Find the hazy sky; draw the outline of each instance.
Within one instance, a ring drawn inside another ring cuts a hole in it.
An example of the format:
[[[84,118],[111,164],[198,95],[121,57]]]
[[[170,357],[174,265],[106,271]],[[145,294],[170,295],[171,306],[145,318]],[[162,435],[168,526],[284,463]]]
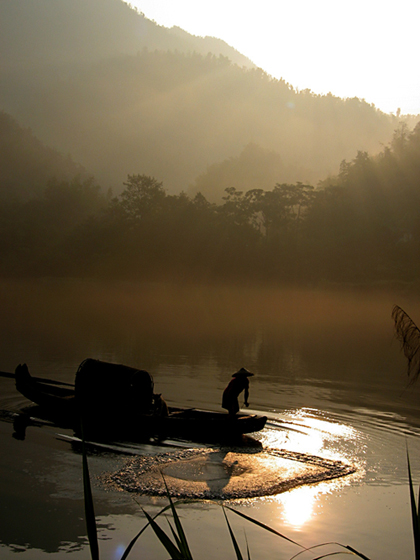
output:
[[[420,41],[419,36],[420,2],[415,0],[262,0],[247,3],[242,0],[130,0],[146,17],[165,27],[178,26],[192,34],[201,36],[210,35],[224,40],[274,77],[284,79],[298,89],[308,88],[317,93],[332,93],[340,97],[359,97],[387,112],[395,112],[399,107],[403,113],[420,114]]]

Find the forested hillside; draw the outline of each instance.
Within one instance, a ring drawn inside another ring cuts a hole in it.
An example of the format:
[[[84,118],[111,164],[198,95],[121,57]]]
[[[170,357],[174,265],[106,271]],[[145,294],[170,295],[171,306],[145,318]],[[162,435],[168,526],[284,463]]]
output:
[[[210,200],[218,200],[231,179],[230,166],[223,163],[250,156],[249,145],[256,146],[257,155],[270,153],[278,182],[308,182],[315,184],[329,174],[336,174],[341,160],[354,158],[358,149],[377,154],[383,145],[388,143],[400,119],[383,113],[360,99],[340,99],[332,95],[320,96],[307,91],[299,92],[282,80],[274,80],[220,40],[194,38],[178,29],[168,30],[147,20],[120,0],[36,0],[3,0],[0,4],[0,50],[6,62],[0,72],[0,108],[13,116],[25,127],[30,127],[41,141],[80,162],[106,188],[110,186],[117,192],[128,173],[142,172],[164,182],[170,193],[203,190]],[[271,162],[265,173],[262,163],[257,177],[261,187],[272,188],[273,166]],[[244,188],[252,189],[256,181],[249,174],[242,180]],[[220,184],[212,184],[212,175],[220,178]]]
[[[332,283],[385,286],[396,283],[419,288],[420,214],[420,122],[412,132],[403,126],[396,130],[391,143],[374,157],[361,150],[351,161],[342,161],[338,175],[326,178],[318,188],[304,183],[276,183],[270,190],[256,189],[241,191],[232,186],[226,190],[221,204],[210,203],[203,195],[169,194],[162,183],[153,177],[142,174],[128,175],[120,195],[113,198],[105,197],[92,179],[50,181],[42,194],[29,200],[0,200],[1,276],[44,275],[143,280],[156,280],[262,282],[281,284],[327,285]]]
[[[68,156],[64,156],[58,152],[42,144],[33,134],[31,130],[22,128],[10,115],[0,111],[0,200],[26,200],[43,194],[46,187],[51,180],[70,180],[77,176],[87,178],[87,172],[82,166],[76,163]]]
[[[420,124],[415,117],[387,115],[362,100],[315,95],[310,90],[298,91],[282,80],[275,80],[217,39],[197,39],[178,29],[168,30],[149,21],[119,0],[3,0],[0,4],[0,50],[4,63],[0,70],[0,276],[75,276],[145,280],[230,281],[320,284],[340,283],[372,285],[398,283],[417,286],[419,274],[420,224]]]
[[[0,47],[2,52],[7,52],[7,56],[2,61],[2,71],[33,72],[46,67],[55,67],[59,72],[125,54],[135,55],[145,47],[151,50],[169,50],[187,53],[196,52],[205,55],[209,52],[227,57],[240,66],[254,67],[253,63],[244,56],[221,40],[209,37],[195,37],[178,28],[167,29],[149,20],[121,0],[1,0],[0,5]]]

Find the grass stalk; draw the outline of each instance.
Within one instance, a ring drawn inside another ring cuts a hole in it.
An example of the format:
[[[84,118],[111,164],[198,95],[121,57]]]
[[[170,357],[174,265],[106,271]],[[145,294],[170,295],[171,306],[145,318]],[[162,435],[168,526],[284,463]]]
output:
[[[160,527],[154,519],[144,510],[143,511],[151,527],[155,533],[158,539],[167,551],[169,554],[172,560],[185,560],[185,558],[177,546],[172,543],[171,539],[167,535]]]
[[[97,530],[92,492],[91,488],[85,441],[83,427],[83,422],[81,422],[82,448],[83,483],[84,493],[85,519],[92,560],[99,560],[99,550],[97,534]]]
[[[229,510],[237,515],[258,526],[267,531],[272,533],[281,538],[303,549],[304,552],[307,548],[293,540],[280,533],[274,529],[267,525],[247,515],[232,508],[228,506],[222,506]]]
[[[171,509],[175,524],[177,533],[172,532],[179,538],[179,546],[180,550],[184,555],[187,560],[192,560],[192,556],[188,545],[185,533],[182,526],[174,504],[170,495],[170,493],[165,479],[162,475]]]
[[[155,520],[157,516],[153,518],[145,511],[143,510],[149,524],[155,533],[161,543],[170,555],[172,560],[193,560],[184,530],[172,499],[164,477],[162,476],[165,486],[169,504],[175,525],[175,529],[168,520],[168,522],[173,538],[175,542],[172,542],[168,535],[160,527]],[[157,515],[160,515],[165,510],[163,510]]]
[[[416,505],[416,501],[414,489],[414,484],[412,478],[408,449],[407,447],[407,460],[409,483],[410,500],[413,534],[414,543],[415,555],[416,560],[420,560],[420,488]]]
[[[242,554],[241,553],[236,539],[230,524],[224,507],[222,505],[222,508],[228,528],[231,539],[235,552],[237,560],[243,560]]]
[[[328,546],[335,546],[341,549],[338,550],[322,554],[311,559],[314,560],[320,560],[328,557],[337,555],[346,554],[357,556],[365,560],[370,560],[368,557],[359,552],[351,546],[347,545],[343,545],[337,542],[326,542],[309,547],[303,551],[298,552],[288,560],[293,560],[297,558],[302,554],[308,551],[313,551],[316,549]]]
[[[130,542],[123,554],[120,560],[126,560],[133,547],[137,541],[138,539],[147,528],[150,524],[148,522],[135,536]],[[170,506],[166,506],[152,518],[154,520],[159,516],[165,512],[170,508]]]

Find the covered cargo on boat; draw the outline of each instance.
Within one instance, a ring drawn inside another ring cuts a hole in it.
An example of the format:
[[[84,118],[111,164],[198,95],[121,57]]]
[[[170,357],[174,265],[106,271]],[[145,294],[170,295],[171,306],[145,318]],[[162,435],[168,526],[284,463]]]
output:
[[[120,422],[126,420],[131,422],[138,416],[150,414],[152,409],[154,384],[152,376],[146,371],[120,364],[109,363],[104,361],[88,358],[81,363],[76,373],[75,386],[75,394],[83,413],[83,417],[91,423],[93,421],[110,423],[117,420]]]

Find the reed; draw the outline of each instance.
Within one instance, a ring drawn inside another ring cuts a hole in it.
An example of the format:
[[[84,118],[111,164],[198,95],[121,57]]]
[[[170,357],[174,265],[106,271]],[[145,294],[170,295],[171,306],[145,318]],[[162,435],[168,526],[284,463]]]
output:
[[[93,499],[90,481],[90,477],[88,465],[85,441],[83,428],[83,424],[81,421],[82,447],[82,459],[83,481],[84,497],[85,515],[86,525],[92,560],[99,560],[99,549],[97,535],[97,529],[95,516]]]
[[[410,463],[408,449],[407,450],[407,463],[408,469],[409,487],[410,495],[411,515],[412,519],[413,535],[415,554],[415,559],[420,560],[420,487],[417,502],[415,497],[414,486],[412,478]]]

